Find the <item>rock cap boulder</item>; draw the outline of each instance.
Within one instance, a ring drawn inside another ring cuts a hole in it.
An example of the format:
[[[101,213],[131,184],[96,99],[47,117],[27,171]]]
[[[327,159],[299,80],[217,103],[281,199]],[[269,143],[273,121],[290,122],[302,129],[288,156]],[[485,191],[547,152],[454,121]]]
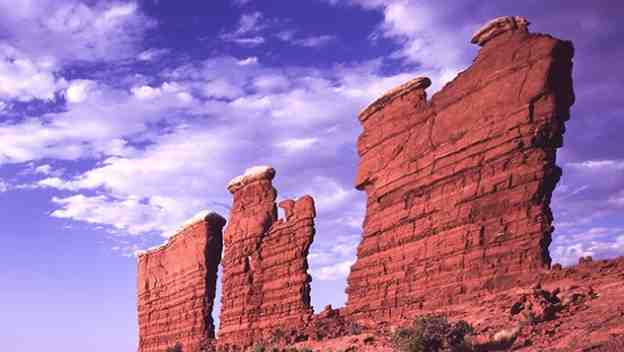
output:
[[[390,90],[370,104],[359,113],[359,117],[362,122],[375,112],[381,109],[395,99],[415,90],[428,88],[432,83],[428,77],[417,77]]]
[[[518,30],[528,32],[528,27],[530,23],[526,18],[519,16],[505,16],[503,17],[499,17],[488,22],[472,35],[471,43],[481,46],[484,46],[488,41],[501,34],[508,31]]]
[[[246,169],[245,173],[232,179],[227,186],[228,191],[234,193],[238,190],[247,185],[253,182],[260,180],[272,180],[275,175],[275,169],[270,166],[262,165],[264,166],[256,166]]]
[[[183,232],[188,228],[200,222],[206,222],[219,228],[220,229],[225,225],[226,219],[218,213],[208,210],[202,210],[181,224],[176,230],[164,233],[163,236],[168,239],[160,245],[152,247],[146,250],[139,250],[134,252],[135,256],[138,257],[145,255],[152,252],[160,250],[166,247],[174,240],[176,236]]]

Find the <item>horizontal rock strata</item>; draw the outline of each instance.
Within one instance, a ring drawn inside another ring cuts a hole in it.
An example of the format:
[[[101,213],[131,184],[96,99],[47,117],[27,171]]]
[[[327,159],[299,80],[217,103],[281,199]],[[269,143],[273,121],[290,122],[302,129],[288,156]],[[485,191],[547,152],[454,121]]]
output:
[[[528,21],[517,17],[496,19],[476,33],[473,42],[483,46],[473,64],[428,101],[425,89],[429,84],[428,79],[417,79],[377,100],[359,114],[363,130],[358,142],[359,163],[355,187],[367,193],[367,207],[362,239],[348,280],[346,312],[359,321],[395,321],[419,312],[457,303],[468,293],[507,287],[526,281],[536,272],[549,267],[552,215],[549,206],[552,193],[562,171],[555,164],[556,151],[562,144],[564,125],[574,100],[571,76],[573,49],[571,44],[548,36],[528,33]]]
[[[313,313],[310,303],[310,277],[308,273],[307,255],[314,236],[315,205],[312,197],[305,196],[297,200],[285,200],[278,205],[285,210],[286,219],[277,220],[276,191],[271,183],[276,171],[269,167],[253,167],[242,176],[236,178],[227,186],[234,198],[229,223],[224,234],[224,248],[222,297],[218,346],[227,349],[235,346],[242,347],[267,338],[277,329],[296,329],[304,326]]]
[[[196,218],[168,240],[163,246],[138,254],[138,312],[139,334],[139,352],[162,352],[178,343],[182,345],[184,352],[198,352],[215,337],[212,314],[216,285],[218,266],[221,260],[222,242],[222,230],[226,220],[213,212]]]

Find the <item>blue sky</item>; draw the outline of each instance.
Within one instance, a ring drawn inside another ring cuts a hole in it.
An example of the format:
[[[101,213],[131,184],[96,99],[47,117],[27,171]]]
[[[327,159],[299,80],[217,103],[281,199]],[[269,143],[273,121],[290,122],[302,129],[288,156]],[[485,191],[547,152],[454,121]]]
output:
[[[623,45],[624,25],[618,23],[624,14],[622,1],[526,1],[522,2],[362,0],[253,1],[158,1],[0,0],[0,284],[0,340],[7,351],[32,352],[44,349],[75,351],[132,351],[136,349],[135,273],[134,251],[161,243],[166,232],[204,208],[226,215],[231,199],[224,185],[251,165],[270,164],[278,170],[275,184],[282,199],[310,193],[318,202],[317,234],[310,255],[313,303],[317,310],[330,303],[339,307],[344,301],[345,276],[355,255],[364,208],[364,195],[352,188],[357,159],[354,145],[360,130],[356,113],[385,90],[416,76],[427,75],[433,80],[430,95],[469,65],[478,48],[469,44],[471,33],[486,21],[501,15],[524,15],[532,22],[531,30],[573,40],[576,47],[574,75],[577,98],[558,159],[565,172],[553,200],[556,230],[550,252],[556,261],[571,265],[582,255],[606,258],[624,254],[624,150],[622,140],[624,101]]]

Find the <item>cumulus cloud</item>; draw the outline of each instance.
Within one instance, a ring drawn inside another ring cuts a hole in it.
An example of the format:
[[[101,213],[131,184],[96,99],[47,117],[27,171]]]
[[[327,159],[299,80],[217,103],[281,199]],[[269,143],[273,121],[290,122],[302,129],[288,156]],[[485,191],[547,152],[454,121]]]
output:
[[[383,15],[383,20],[370,38],[374,41],[384,38],[393,40],[399,44],[399,49],[392,53],[391,57],[419,66],[423,74],[431,78],[433,82],[432,90],[438,90],[447,82],[454,78],[458,72],[467,66],[475,49],[466,44],[473,31],[478,27],[479,23],[457,21],[456,13],[461,10],[461,5],[455,2],[445,1],[438,3],[429,3],[399,0],[329,0],[328,2],[335,5],[344,4],[360,6],[366,9],[381,11]]]
[[[127,137],[147,132],[151,124],[169,118],[168,114],[188,107],[192,101],[192,96],[180,85],[166,82],[157,87],[146,87],[128,90],[115,88],[91,81],[79,80],[72,82],[64,94],[69,104],[67,111],[48,113],[40,117],[31,117],[18,122],[8,122],[0,123],[0,139],[4,140],[0,147],[0,164],[24,162],[52,158],[67,160],[75,160],[87,157],[103,157],[117,155],[126,155],[133,152],[133,147],[129,145]],[[159,95],[158,100],[150,101],[150,96]]]
[[[0,99],[15,99],[25,102],[35,99],[48,100],[54,100],[56,92],[65,87],[68,83],[62,78],[56,76],[55,72],[58,68],[57,64],[51,57],[36,59],[31,59],[19,50],[11,46],[0,43]]]
[[[12,42],[19,43],[19,49],[27,53],[29,57],[53,57],[61,61],[83,60],[88,61],[113,60],[134,57],[140,49],[141,40],[146,30],[155,24],[141,12],[136,2],[101,2],[94,4],[89,4],[79,1],[25,0],[18,3],[14,1],[0,0],[0,27]]]
[[[92,90],[96,88],[96,82],[89,80],[75,80],[71,82],[65,92],[65,97],[67,102],[71,104],[74,103],[80,103],[86,100],[89,96]]]
[[[206,202],[217,202],[224,203],[228,201],[225,186],[227,180],[239,170],[229,169],[225,157],[231,153],[235,153],[245,144],[241,137],[228,130],[198,130],[193,126],[179,128],[170,134],[159,137],[152,146],[131,157],[115,157],[107,159],[103,164],[76,177],[69,179],[54,177],[39,181],[39,185],[82,193],[73,196],[54,200],[63,207],[52,215],[97,224],[110,225],[133,234],[169,231],[200,209],[211,206]],[[83,192],[103,190],[106,195],[84,196]],[[240,140],[237,144],[226,143],[229,140]]]
[[[348,236],[340,235],[333,238],[332,242],[317,246],[312,251],[308,257],[312,268],[311,273],[313,280],[319,280],[323,281],[344,279],[349,274],[350,268],[355,262],[355,251],[360,237],[356,235]]]
[[[56,204],[60,206],[60,208],[52,212],[51,216],[59,218],[76,219],[93,224],[104,224],[126,232],[130,234],[139,234],[147,232],[156,228],[164,228],[163,223],[164,219],[157,216],[158,212],[159,206],[148,201],[143,201],[136,198],[116,199],[111,197],[102,195],[98,196],[87,196],[80,194],[63,198],[55,197],[51,200]]]
[[[350,271],[351,266],[356,262],[353,260],[346,260],[327,266],[323,266],[317,269],[312,270],[312,275],[315,279],[324,281],[333,280],[344,280],[347,276]]]
[[[0,125],[0,135],[4,142],[0,147],[1,163],[16,163],[49,158],[71,160],[94,158],[99,163],[76,176],[53,174],[36,182],[34,186],[69,191],[74,195],[56,199],[60,209],[53,215],[91,223],[115,226],[133,233],[166,231],[200,208],[213,207],[206,202],[213,202],[226,212],[230,200],[225,187],[227,180],[254,164],[273,164],[279,171],[280,191],[294,197],[307,193],[315,196],[321,217],[340,219],[319,226],[330,233],[349,230],[362,219],[363,207],[351,204],[360,196],[351,186],[351,175],[338,168],[329,170],[325,165],[344,163],[346,157],[337,150],[350,150],[349,157],[355,157],[354,142],[358,132],[357,111],[377,95],[408,78],[410,74],[383,77],[378,61],[350,66],[340,66],[326,72],[297,68],[270,68],[257,62],[241,65],[241,58],[217,57],[198,64],[186,65],[162,72],[167,81],[159,85],[141,85],[118,89],[95,81],[73,80],[64,93],[68,106],[68,110]],[[111,213],[117,204],[130,216],[116,217]]]
[[[563,237],[559,238],[551,247],[551,254],[554,260],[564,265],[572,265],[577,263],[579,258],[585,256],[591,256],[596,259],[612,258],[613,257],[624,255],[624,229],[615,227],[591,227],[583,231],[577,232],[572,232]]]

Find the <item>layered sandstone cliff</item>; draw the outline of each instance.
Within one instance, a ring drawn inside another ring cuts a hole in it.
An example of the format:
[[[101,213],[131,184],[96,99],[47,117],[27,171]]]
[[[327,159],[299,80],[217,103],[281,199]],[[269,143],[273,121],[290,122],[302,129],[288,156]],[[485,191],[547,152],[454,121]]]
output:
[[[163,246],[138,254],[138,312],[139,334],[139,352],[162,352],[180,342],[185,352],[198,352],[215,337],[212,315],[218,268],[221,259],[222,243],[222,230],[226,220],[216,213],[204,213],[188,222],[173,236]]]
[[[310,303],[310,276],[307,272],[307,255],[314,236],[314,219],[316,215],[313,199],[308,195],[296,200],[286,200],[280,203],[287,218],[278,220],[276,201],[277,192],[271,183],[276,171],[269,167],[253,167],[242,176],[236,178],[227,186],[234,198],[228,225],[224,234],[223,277],[219,337],[218,346],[249,346],[255,341],[266,339],[275,329],[288,330],[302,328],[313,313]]]
[[[367,193],[367,207],[362,239],[348,281],[347,312],[358,321],[397,321],[422,311],[459,303],[474,292],[507,287],[530,280],[537,271],[548,268],[550,264],[548,246],[551,242],[552,216],[549,206],[552,193],[562,171],[555,165],[556,151],[562,144],[564,125],[574,100],[571,76],[573,49],[571,44],[546,35],[528,33],[528,21],[518,17],[507,17],[492,21],[476,33],[472,41],[482,47],[473,64],[428,101],[425,90],[431,83],[428,78],[416,79],[389,92],[361,112],[359,117],[364,130],[358,141],[359,163],[355,187]]]

